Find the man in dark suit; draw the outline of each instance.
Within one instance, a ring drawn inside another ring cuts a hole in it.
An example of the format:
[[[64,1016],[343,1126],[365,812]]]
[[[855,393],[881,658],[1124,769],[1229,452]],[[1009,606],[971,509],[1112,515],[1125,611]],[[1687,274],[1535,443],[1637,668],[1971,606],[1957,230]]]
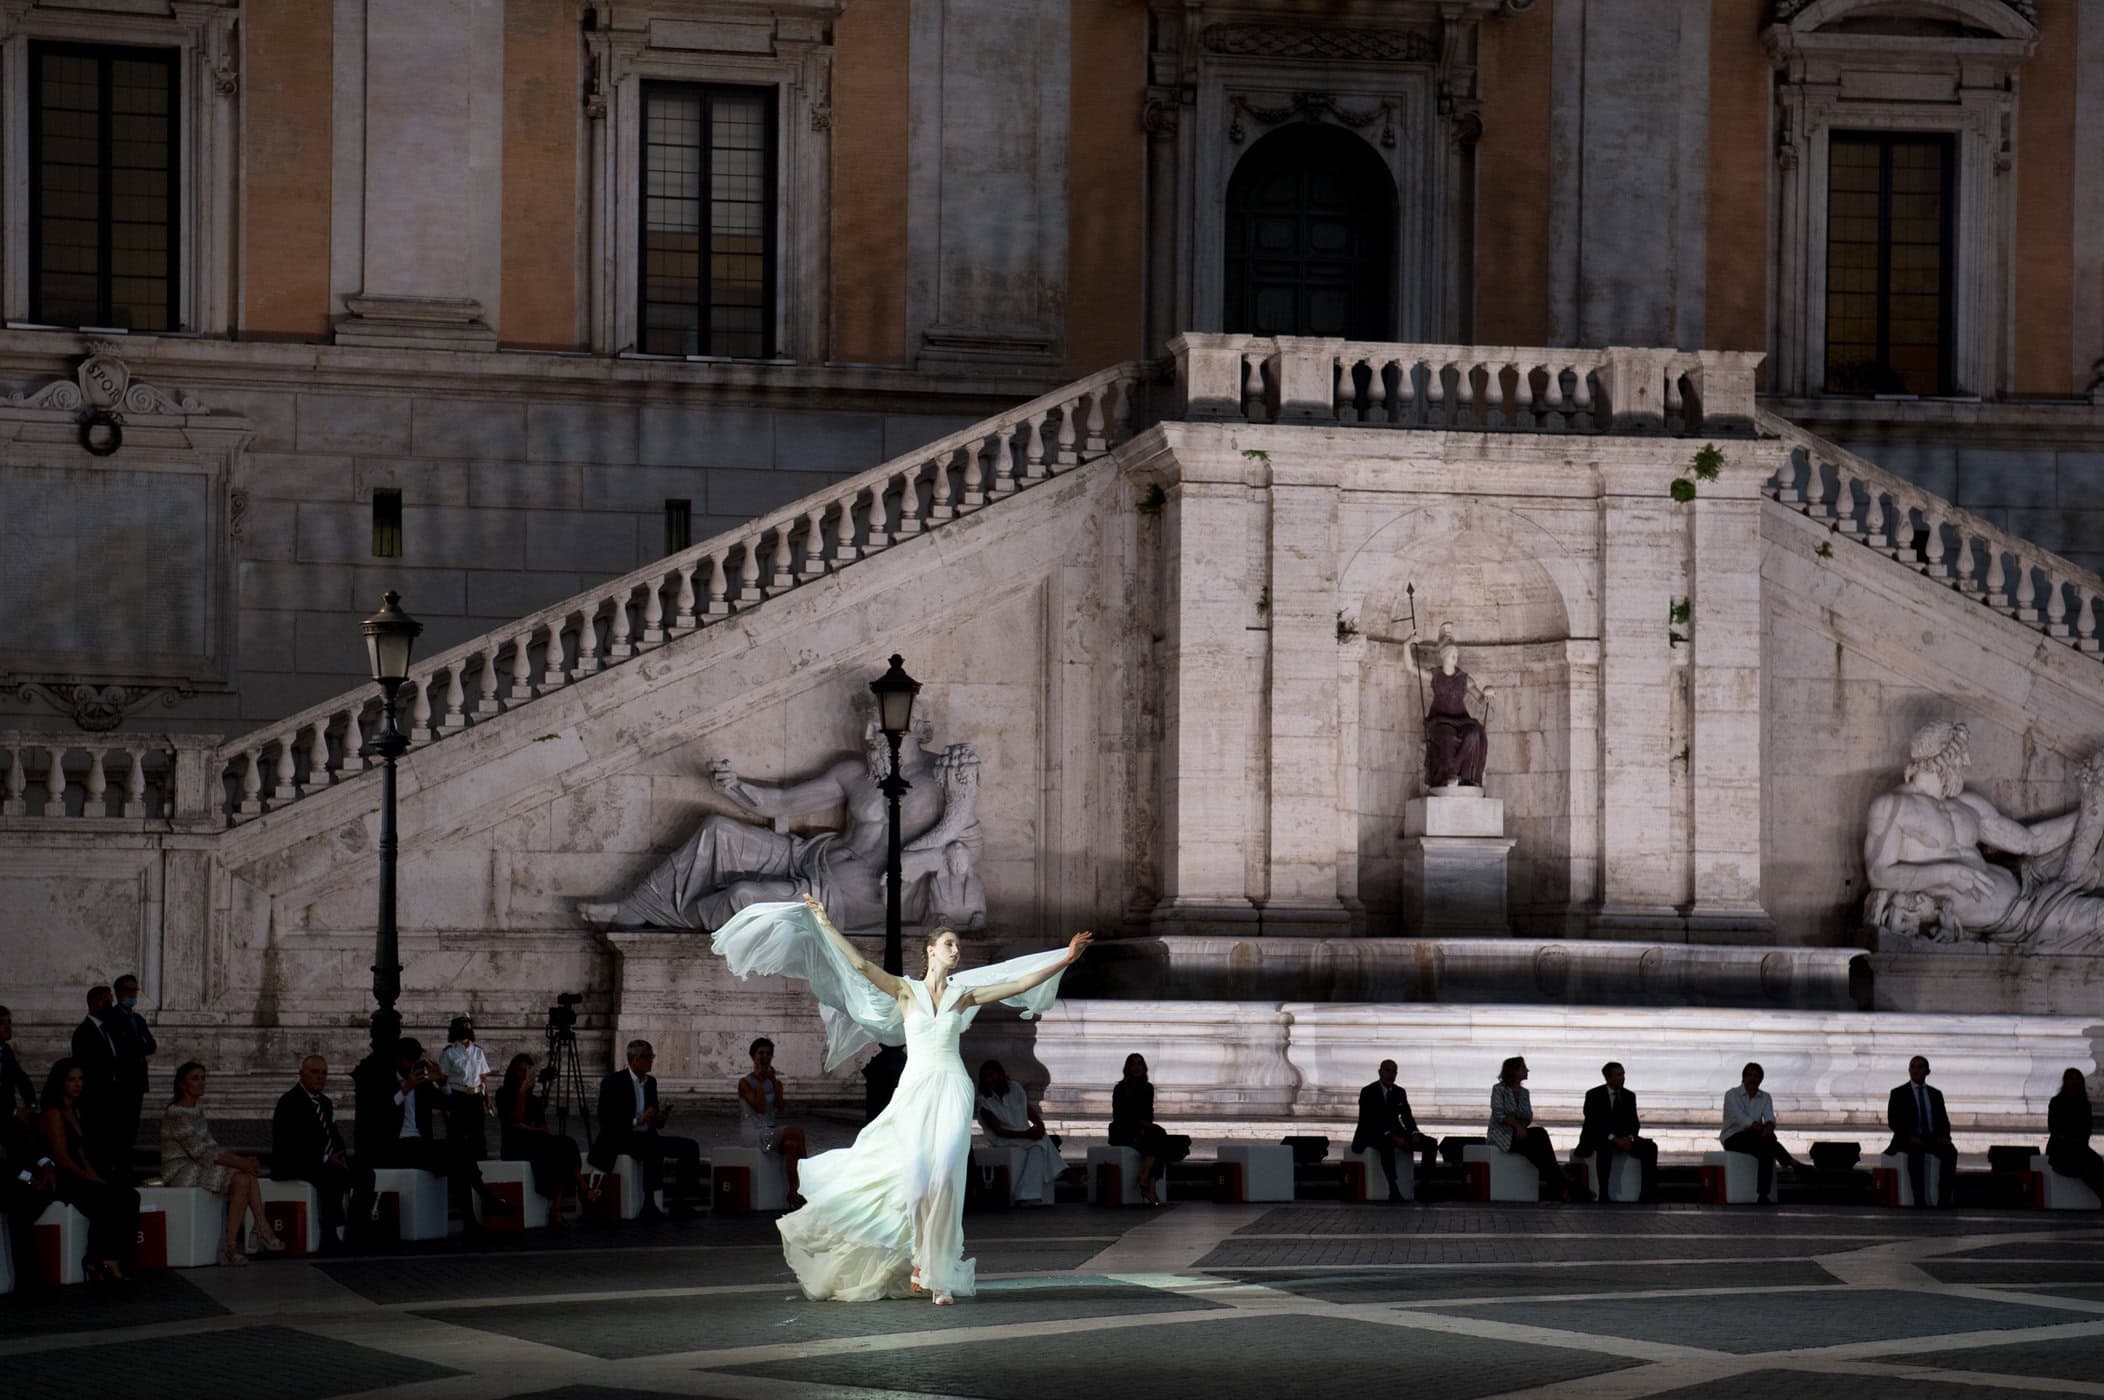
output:
[[[1431,1167],[1437,1150],[1436,1141],[1418,1131],[1405,1090],[1396,1084],[1397,1066],[1393,1060],[1383,1060],[1378,1067],[1378,1079],[1362,1089],[1359,1099],[1358,1119],[1350,1151],[1356,1153],[1370,1147],[1376,1152],[1388,1180],[1388,1203],[1399,1204],[1405,1200],[1396,1183],[1396,1147],[1423,1151],[1425,1167]]]
[[[338,1228],[344,1224],[346,1195],[369,1200],[373,1185],[370,1167],[354,1167],[337,1123],[333,1101],[325,1092],[328,1070],[325,1059],[313,1054],[301,1061],[299,1083],[279,1098],[272,1115],[272,1178],[312,1182],[319,1199],[319,1218],[323,1253],[338,1247]]]
[[[137,1115],[125,1121],[118,1091],[118,1044],[112,1022],[114,999],[110,986],[98,985],[86,992],[88,1014],[71,1035],[72,1056],[84,1073],[79,1111],[86,1146],[93,1164],[106,1180],[122,1184],[130,1181],[129,1159],[137,1134]]]
[[[0,1006],[0,1117],[13,1119],[19,1110],[26,1114],[34,1112],[37,1107],[37,1097],[33,1083],[11,1046],[13,1032],[11,1012],[6,1006]]]
[[[627,1068],[611,1072],[601,1080],[598,1097],[597,1136],[587,1160],[600,1172],[611,1170],[618,1155],[634,1157],[644,1169],[645,1215],[653,1213],[649,1195],[664,1184],[664,1160],[671,1157],[679,1163],[680,1190],[669,1210],[675,1216],[685,1216],[701,1193],[699,1179],[700,1147],[695,1140],[667,1135],[660,1131],[670,1112],[659,1103],[657,1082],[651,1072],[655,1054],[648,1042],[636,1039],[626,1046]]]
[[[7,1218],[17,1292],[37,1288],[41,1278],[34,1237],[34,1222],[56,1198],[56,1170],[52,1159],[38,1146],[29,1129],[12,1114],[0,1118],[0,1214]]]
[[[474,1163],[460,1161],[433,1134],[434,1112],[445,1109],[445,1079],[437,1065],[426,1058],[420,1041],[406,1037],[397,1041],[390,1057],[377,1050],[353,1070],[356,1112],[354,1128],[358,1166],[367,1169],[391,1168],[423,1170],[447,1179],[451,1204],[470,1238],[482,1232],[469,1199],[471,1193],[480,1195],[485,1214],[515,1214],[517,1207],[492,1195]],[[363,1201],[362,1189],[353,1201]]]
[[[1893,1089],[1888,1099],[1887,1118],[1894,1135],[1886,1155],[1905,1155],[1916,1207],[1947,1205],[1955,1174],[1956,1155],[1942,1093],[1926,1084],[1930,1068],[1927,1058],[1918,1055],[1909,1060],[1909,1081]],[[1932,1202],[1925,1188],[1925,1158],[1932,1154],[1941,1161],[1940,1199]]]
[[[1603,1084],[1588,1091],[1584,1100],[1581,1134],[1574,1158],[1593,1155],[1598,1182],[1597,1201],[1610,1202],[1615,1153],[1636,1156],[1641,1168],[1640,1200],[1655,1198],[1658,1145],[1640,1136],[1641,1127],[1635,1095],[1624,1087],[1625,1069],[1618,1061],[1603,1066]]]
[[[114,1003],[106,1013],[106,1022],[117,1057],[114,1073],[113,1115],[118,1123],[129,1125],[128,1131],[112,1128],[112,1143],[121,1147],[122,1173],[116,1180],[126,1184],[132,1179],[131,1166],[132,1148],[149,1086],[151,1056],[157,1053],[157,1043],[144,1018],[135,1010],[139,996],[139,979],[127,973],[113,983]],[[118,1132],[125,1131],[124,1141],[116,1143]]]

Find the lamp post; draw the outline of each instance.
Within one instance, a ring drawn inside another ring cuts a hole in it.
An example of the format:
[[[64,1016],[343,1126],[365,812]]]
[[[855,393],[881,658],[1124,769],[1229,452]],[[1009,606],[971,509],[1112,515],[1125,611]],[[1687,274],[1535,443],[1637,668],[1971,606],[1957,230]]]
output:
[[[920,685],[903,670],[901,654],[891,655],[887,672],[869,685],[877,697],[879,728],[889,744],[889,773],[879,786],[887,801],[887,823],[884,969],[894,976],[903,975],[901,798],[912,786],[901,774],[901,741],[911,729],[913,707]],[[905,1065],[904,1047],[884,1045],[865,1069],[867,1116],[873,1119],[889,1103]]]
[[[377,1004],[372,1021],[372,1038],[376,1049],[391,1045],[399,1033],[400,1019],[394,1008],[401,988],[396,907],[396,759],[409,748],[409,739],[396,724],[396,695],[406,680],[414,643],[423,626],[399,608],[399,594],[389,589],[384,595],[382,609],[360,623],[365,637],[373,680],[381,687],[383,697],[382,726],[364,745],[360,755],[378,756],[383,764],[379,843],[380,861],[375,963],[372,968],[374,996]]]

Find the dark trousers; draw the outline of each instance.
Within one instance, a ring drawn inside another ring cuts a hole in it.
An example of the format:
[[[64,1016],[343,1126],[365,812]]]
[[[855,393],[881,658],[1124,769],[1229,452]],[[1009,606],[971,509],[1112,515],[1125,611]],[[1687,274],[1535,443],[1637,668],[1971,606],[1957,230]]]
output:
[[[2104,1157],[2092,1148],[2085,1147],[2048,1154],[2050,1169],[2060,1174],[2077,1178],[2104,1202]]]
[[[60,1173],[57,1183],[57,1197],[79,1210],[88,1220],[87,1258],[95,1262],[115,1260],[128,1272],[132,1267],[136,1253],[140,1206],[139,1193],[131,1187],[105,1182],[93,1182]]]
[[[1764,1201],[1772,1201],[1774,1197],[1774,1172],[1778,1163],[1794,1168],[1797,1164],[1776,1138],[1749,1128],[1731,1136],[1722,1142],[1724,1150],[1756,1156],[1757,1160],[1757,1196]]]
[[[556,1133],[506,1130],[500,1143],[506,1160],[529,1162],[535,1191],[542,1196],[552,1200],[560,1193],[573,1191],[582,1165],[582,1157],[577,1143],[566,1135]]]
[[[1384,1136],[1372,1141],[1369,1145],[1375,1153],[1387,1178],[1390,1200],[1401,1197],[1396,1181],[1396,1162],[1398,1145],[1392,1136]],[[1422,1166],[1428,1170],[1435,1164],[1438,1150],[1437,1143],[1428,1140],[1427,1145],[1422,1148]]]
[[[1923,1139],[1923,1147],[1903,1153],[1916,1207],[1941,1206],[1949,1201],[1955,1179],[1956,1149],[1948,1138],[1940,1139]],[[1940,1199],[1932,1200],[1925,1188],[1926,1159],[1932,1155],[1941,1161]]]
[[[338,1229],[346,1224],[346,1197],[355,1203],[362,1202],[368,1215],[375,1189],[371,1167],[345,1166],[323,1163],[309,1167],[299,1167],[273,1161],[272,1179],[306,1181],[314,1186],[319,1202],[319,1219],[323,1250],[334,1248],[338,1241]]]
[[[677,1194],[690,1201],[699,1199],[702,1194],[700,1182],[700,1148],[698,1142],[687,1138],[651,1133],[631,1133],[621,1136],[606,1132],[590,1154],[593,1165],[602,1171],[611,1170],[617,1155],[630,1155],[643,1167],[645,1192],[655,1192],[665,1185],[665,1163],[669,1158],[676,1163],[680,1184]]]
[[[106,1182],[129,1186],[134,1176],[132,1164],[141,1113],[142,1096],[119,1086],[104,1087],[81,1105],[81,1114],[84,1143],[90,1162]]]
[[[422,1136],[397,1139],[389,1148],[379,1166],[400,1169],[424,1170],[447,1179],[450,1205],[455,1213],[472,1228],[475,1222],[470,1196],[483,1188],[479,1166],[449,1141],[443,1142]]]
[[[1639,1162],[1641,1174],[1640,1200],[1652,1200],[1656,1198],[1657,1144],[1650,1140],[1635,1136],[1630,1150],[1626,1153],[1616,1147],[1611,1139],[1599,1143],[1595,1149],[1595,1164],[1598,1183],[1598,1199],[1603,1203],[1610,1200],[1615,1158],[1621,1155],[1634,1156]]]
[[[1526,1157],[1536,1168],[1541,1178],[1541,1194],[1544,1199],[1568,1200],[1570,1193],[1569,1186],[1546,1129],[1531,1127],[1522,1131],[1515,1130],[1512,1146],[1507,1151]]]

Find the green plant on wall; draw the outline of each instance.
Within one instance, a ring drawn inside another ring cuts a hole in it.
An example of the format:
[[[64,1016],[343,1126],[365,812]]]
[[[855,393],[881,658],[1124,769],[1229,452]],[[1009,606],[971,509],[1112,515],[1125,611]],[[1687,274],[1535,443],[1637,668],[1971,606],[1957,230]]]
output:
[[[1685,504],[1695,498],[1697,481],[1713,481],[1718,478],[1724,461],[1723,453],[1712,443],[1708,443],[1694,453],[1687,468],[1669,483],[1669,493],[1674,502]]]
[[[1340,610],[1337,615],[1336,630],[1337,641],[1341,644],[1347,643],[1354,638],[1359,635],[1359,629],[1355,622],[1348,617]]]
[[[1166,491],[1160,483],[1152,483],[1134,506],[1139,513],[1149,516],[1159,516],[1166,506]]]
[[[1268,585],[1261,588],[1256,604],[1256,611],[1260,618],[1267,617],[1271,606]]]

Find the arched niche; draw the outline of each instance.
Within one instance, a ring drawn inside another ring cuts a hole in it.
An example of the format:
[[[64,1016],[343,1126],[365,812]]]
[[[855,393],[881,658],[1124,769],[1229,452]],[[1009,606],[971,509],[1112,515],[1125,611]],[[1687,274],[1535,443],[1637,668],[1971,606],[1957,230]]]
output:
[[[1402,932],[1403,874],[1401,835],[1404,803],[1422,793],[1422,719],[1427,698],[1407,659],[1414,610],[1416,641],[1432,641],[1443,623],[1453,623],[1463,670],[1496,692],[1489,707],[1486,791],[1505,802],[1506,834],[1517,841],[1508,864],[1508,901],[1517,930],[1553,936],[1591,889],[1584,870],[1594,846],[1582,836],[1589,818],[1573,806],[1594,801],[1598,748],[1589,718],[1597,697],[1596,644],[1572,639],[1572,613],[1591,623],[1592,598],[1578,591],[1579,561],[1566,556],[1550,538],[1502,515],[1487,519],[1479,513],[1449,519],[1426,512],[1384,530],[1347,568],[1344,601],[1359,630],[1354,640],[1357,732],[1358,894],[1371,935]]]

